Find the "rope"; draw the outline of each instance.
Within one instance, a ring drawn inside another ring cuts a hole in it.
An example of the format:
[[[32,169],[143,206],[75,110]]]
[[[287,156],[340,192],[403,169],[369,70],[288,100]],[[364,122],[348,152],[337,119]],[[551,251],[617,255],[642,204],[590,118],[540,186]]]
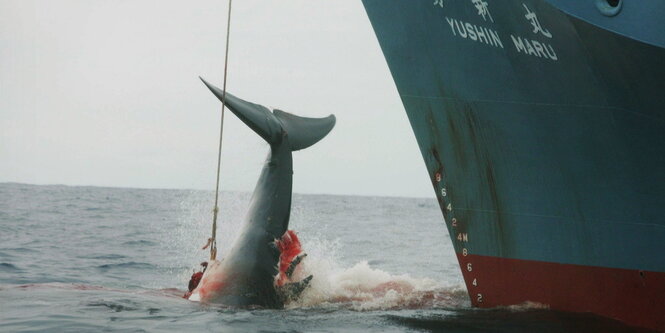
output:
[[[219,210],[218,205],[220,177],[221,161],[221,154],[223,138],[223,134],[225,107],[225,102],[227,82],[228,61],[229,47],[230,34],[231,18],[232,0],[229,0],[227,22],[227,28],[226,41],[224,65],[223,85],[222,108],[221,113],[219,142],[217,168],[215,198],[213,213],[212,234],[210,252],[210,260],[215,260],[217,253],[216,233],[217,229],[217,218]]]

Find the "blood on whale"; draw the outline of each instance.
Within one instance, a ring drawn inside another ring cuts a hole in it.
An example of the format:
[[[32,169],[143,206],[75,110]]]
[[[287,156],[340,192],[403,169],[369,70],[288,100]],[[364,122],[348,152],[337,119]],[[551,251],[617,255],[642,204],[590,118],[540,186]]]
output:
[[[290,281],[287,272],[293,261],[302,251],[301,244],[296,234],[293,230],[287,230],[281,239],[275,241],[276,246],[280,252],[279,263],[279,272],[275,280],[275,284],[278,288]]]
[[[287,230],[280,239],[275,240],[275,245],[280,252],[278,268],[279,266],[279,272],[275,278],[275,287],[281,287],[290,282],[290,278],[287,273],[287,271],[296,257],[301,254],[302,250],[301,244],[297,235],[294,230]],[[193,290],[196,289],[201,280],[204,271],[207,266],[207,263],[201,263],[204,267],[203,271],[194,273],[191,277],[188,288],[189,290],[183,297],[187,299],[191,296]]]

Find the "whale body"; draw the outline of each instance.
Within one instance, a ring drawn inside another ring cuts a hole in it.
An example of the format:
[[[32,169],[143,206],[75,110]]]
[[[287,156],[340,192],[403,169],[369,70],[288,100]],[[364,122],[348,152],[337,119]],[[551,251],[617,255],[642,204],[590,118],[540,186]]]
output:
[[[193,290],[190,300],[234,306],[257,306],[273,308],[282,308],[285,300],[284,290],[303,290],[302,286],[293,283],[289,286],[277,287],[275,283],[277,274],[280,253],[274,242],[280,239],[288,229],[291,205],[293,169],[292,152],[307,148],[325,137],[334,127],[336,119],[333,115],[323,118],[309,118],[301,117],[279,110],[270,110],[263,106],[245,101],[212,85],[201,78],[205,85],[243,122],[270,144],[270,151],[252,196],[250,206],[239,235],[222,261],[211,260],[197,288]],[[309,282],[310,276],[305,282]]]

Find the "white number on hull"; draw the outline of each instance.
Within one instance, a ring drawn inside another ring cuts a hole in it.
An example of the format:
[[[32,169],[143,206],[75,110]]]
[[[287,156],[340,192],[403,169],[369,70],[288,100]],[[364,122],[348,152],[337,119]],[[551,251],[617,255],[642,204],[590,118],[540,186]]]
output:
[[[479,293],[477,295],[477,301],[478,303],[482,303],[483,301],[483,295]]]
[[[472,270],[472,263],[467,263],[467,271],[471,272]]]

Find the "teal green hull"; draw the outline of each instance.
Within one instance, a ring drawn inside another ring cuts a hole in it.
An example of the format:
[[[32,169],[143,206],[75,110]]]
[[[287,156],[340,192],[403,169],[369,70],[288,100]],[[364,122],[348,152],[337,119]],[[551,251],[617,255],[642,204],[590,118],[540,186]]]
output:
[[[604,12],[594,2],[546,1],[399,1],[363,0],[393,76],[422,153],[475,306],[493,306],[535,301],[563,310],[595,312],[646,327],[665,329],[665,305],[655,301],[665,297],[665,164],[665,40],[649,31],[665,31],[665,2],[625,2],[616,13]],[[620,289],[606,294],[578,292],[563,299],[555,294],[566,293],[565,284],[576,280]],[[573,274],[547,283],[551,296],[539,295],[536,288],[522,290],[510,282],[527,273],[535,277],[527,282],[536,286],[563,271]],[[500,278],[483,272],[484,292],[476,294],[479,262],[507,271]],[[597,306],[575,306],[575,299],[591,296]],[[605,302],[615,302],[614,308],[601,307]],[[643,283],[638,291],[625,287]],[[640,306],[624,309],[634,300]],[[645,271],[655,278],[645,282]]]

